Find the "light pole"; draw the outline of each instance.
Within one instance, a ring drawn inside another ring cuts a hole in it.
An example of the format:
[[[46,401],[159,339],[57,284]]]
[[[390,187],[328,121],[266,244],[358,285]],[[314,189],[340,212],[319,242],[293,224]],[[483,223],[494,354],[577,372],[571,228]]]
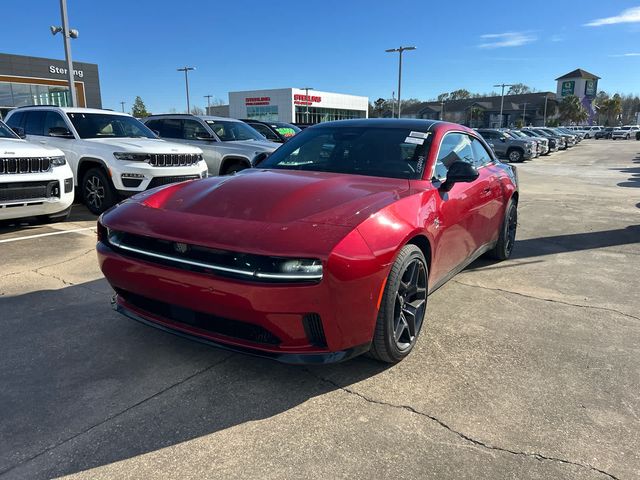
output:
[[[303,90],[305,90],[305,102],[306,106],[305,121],[306,124],[309,124],[309,100],[308,91],[314,89],[311,87],[304,87]]]
[[[121,108],[123,113],[125,112],[124,106],[126,102],[122,101],[119,103],[121,104]]]
[[[394,118],[395,114],[395,91],[392,91],[392,117],[390,118]]]
[[[526,108],[527,102],[524,102],[523,111],[523,126],[526,126]]]
[[[72,59],[70,39],[72,38],[77,39],[79,34],[77,30],[69,28],[67,9],[66,0],[60,0],[61,17],[62,21],[62,26],[51,26],[50,29],[53,36],[60,32],[63,36],[65,51],[65,55],[67,66],[67,70],[69,86],[71,107],[77,107],[77,97],[74,80],[74,72]]]
[[[546,128],[546,124],[547,108],[548,96],[546,95],[545,94],[544,112],[543,119],[543,123]]]
[[[212,97],[212,95],[208,94],[209,95],[204,95],[204,99],[205,97],[207,100],[207,110],[206,114],[209,115],[210,115],[210,100]]]
[[[513,86],[513,84],[506,84],[502,83],[504,84],[493,85],[493,87],[501,87],[502,91],[501,92],[501,97],[500,118],[500,128],[504,127],[503,126],[503,115],[504,95],[504,88],[507,87]]]
[[[194,67],[184,66],[186,67],[178,68],[177,71],[183,71],[185,75],[186,96],[187,110],[187,114],[191,113],[190,112],[189,90],[188,75],[188,71],[196,70],[195,69],[195,67]]]
[[[384,51],[389,53],[398,52],[399,54],[399,58],[398,81],[398,97],[397,101],[398,105],[397,114],[397,118],[400,118],[401,114],[401,90],[402,68],[402,55],[404,51],[409,50],[414,50],[417,48],[414,46],[409,46],[405,47],[401,46],[393,49],[388,49]]]
[[[440,120],[443,121],[444,121],[445,107],[445,101],[443,100],[441,100],[441,116]]]

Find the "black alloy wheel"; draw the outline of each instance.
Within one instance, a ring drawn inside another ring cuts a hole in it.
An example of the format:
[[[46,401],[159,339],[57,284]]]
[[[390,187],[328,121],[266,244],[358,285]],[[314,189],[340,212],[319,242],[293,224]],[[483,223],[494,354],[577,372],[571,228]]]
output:
[[[499,260],[505,260],[511,257],[515,243],[515,240],[517,228],[517,202],[512,198],[509,202],[505,211],[505,216],[502,224],[497,243],[493,249],[488,252],[488,255],[493,258]]]
[[[514,163],[521,162],[523,159],[523,155],[521,151],[517,149],[513,149],[508,152],[508,157],[509,161]]]
[[[97,215],[101,214],[116,203],[116,194],[109,180],[101,168],[92,168],[85,173],[82,183],[82,188],[84,203],[91,212]]]
[[[424,321],[427,303],[427,286],[428,272],[426,262],[422,252],[416,245],[410,244],[402,248],[390,271],[385,287],[381,303],[371,348],[369,353],[373,358],[388,363],[397,363],[408,355],[414,347]]]

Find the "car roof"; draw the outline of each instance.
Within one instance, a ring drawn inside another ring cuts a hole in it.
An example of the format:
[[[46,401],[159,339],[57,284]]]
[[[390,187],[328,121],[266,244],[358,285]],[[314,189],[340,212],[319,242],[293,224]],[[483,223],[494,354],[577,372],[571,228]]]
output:
[[[351,127],[396,128],[400,128],[422,130],[427,130],[439,128],[446,128],[447,126],[460,128],[471,131],[466,127],[451,123],[434,120],[420,119],[403,119],[375,118],[373,119],[362,119],[342,120],[325,122],[307,127],[310,128],[323,128],[330,127],[347,128]]]
[[[151,115],[146,119],[155,118],[161,118],[159,117],[168,118],[198,118],[203,120],[222,121],[226,121],[244,123],[237,119],[226,117],[205,115],[201,115],[185,114],[176,113],[174,114],[157,114]]]
[[[32,106],[26,106],[15,109],[15,111],[36,110],[45,109],[56,110],[61,111],[65,113],[84,113],[105,114],[109,114],[123,116],[132,116],[129,114],[112,110],[80,107],[63,107],[52,105],[40,105],[42,106],[35,105]]]

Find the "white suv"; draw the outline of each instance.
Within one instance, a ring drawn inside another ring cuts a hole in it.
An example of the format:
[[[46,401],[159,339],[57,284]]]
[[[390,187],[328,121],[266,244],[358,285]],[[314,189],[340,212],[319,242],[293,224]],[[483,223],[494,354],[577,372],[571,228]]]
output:
[[[640,127],[637,125],[628,125],[625,126],[618,127],[612,131],[611,137],[613,140],[620,139],[627,139],[635,138],[637,133],[640,131]]]
[[[10,220],[28,217],[37,217],[40,221],[51,222],[67,219],[74,196],[72,172],[65,160],[63,152],[58,149],[30,143],[23,140],[2,122],[0,122],[0,221]]]
[[[140,121],[127,114],[105,110],[82,108],[66,108],[51,106],[33,106],[16,108],[7,115],[6,123],[17,131],[25,134],[28,140],[59,148],[64,152],[73,172],[74,178],[88,209],[96,214],[100,214],[123,198],[153,187],[186,180],[207,177],[207,167],[202,155],[202,150],[196,147],[168,142],[160,139]]]

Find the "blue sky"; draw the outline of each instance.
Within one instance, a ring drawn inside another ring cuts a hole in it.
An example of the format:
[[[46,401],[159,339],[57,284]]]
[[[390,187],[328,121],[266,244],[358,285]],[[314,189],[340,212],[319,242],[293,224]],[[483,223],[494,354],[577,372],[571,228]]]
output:
[[[640,93],[640,1],[603,1],[563,2],[540,0],[536,2],[470,1],[444,2],[397,0],[391,2],[336,0],[293,2],[273,2],[238,0],[181,0],[112,0],[108,2],[68,0],[71,27],[80,30],[80,38],[73,41],[74,59],[99,64],[104,107],[118,109],[123,99],[129,109],[135,96],[140,95],[153,113],[185,108],[184,78],[175,68],[186,64],[196,66],[190,77],[192,104],[204,106],[207,93],[226,101],[228,91],[248,89],[309,86],[321,90],[366,95],[372,99],[390,96],[397,83],[397,56],[383,51],[401,45],[415,45],[418,50],[406,53],[403,74],[403,98],[415,97],[425,99],[462,87],[478,93],[492,91],[492,84],[522,82],[540,90],[555,90],[555,78],[579,67],[603,77],[598,88],[611,92]],[[59,23],[59,0],[28,0],[21,2],[3,2],[2,52],[56,58],[64,58],[61,36],[52,37],[47,27]]]

